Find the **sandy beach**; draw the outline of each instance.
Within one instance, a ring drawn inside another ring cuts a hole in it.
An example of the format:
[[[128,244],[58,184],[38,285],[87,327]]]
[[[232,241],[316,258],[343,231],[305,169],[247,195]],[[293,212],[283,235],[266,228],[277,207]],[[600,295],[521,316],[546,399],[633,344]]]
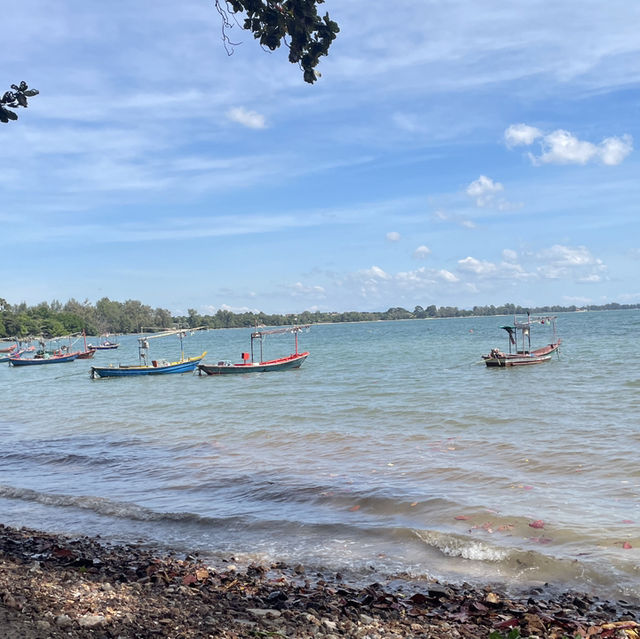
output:
[[[373,583],[366,586],[347,584],[341,575],[308,574],[303,565],[251,565],[240,571],[231,559],[221,567],[211,567],[195,556],[163,555],[141,547],[109,545],[91,537],[73,538],[27,529],[16,529],[0,525],[0,634],[6,639],[169,637],[173,639],[263,637],[341,637],[368,638],[419,637],[439,639],[454,637],[622,637],[636,639],[640,636],[639,609],[633,602],[604,600],[573,592],[555,592],[551,585],[509,597],[489,586],[482,589],[431,582],[394,581],[393,587]]]

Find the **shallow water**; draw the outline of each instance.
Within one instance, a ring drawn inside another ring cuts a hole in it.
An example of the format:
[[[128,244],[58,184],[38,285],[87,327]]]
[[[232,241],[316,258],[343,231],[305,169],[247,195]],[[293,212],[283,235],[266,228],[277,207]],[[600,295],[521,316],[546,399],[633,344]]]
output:
[[[225,377],[200,377],[190,374],[159,377],[89,380],[90,361],[22,368],[0,367],[4,404],[0,425],[0,522],[75,534],[98,534],[116,541],[138,541],[217,558],[232,554],[238,561],[283,560],[364,576],[399,573],[471,582],[501,581],[520,586],[544,582],[627,598],[640,596],[640,467],[637,461],[640,439],[639,311],[560,314],[557,327],[564,342],[559,357],[544,365],[506,370],[485,368],[479,356],[495,346],[507,347],[500,326],[509,320],[494,317],[314,326],[300,337],[300,348],[312,353],[300,370]],[[198,332],[184,342],[188,356],[208,350],[207,361],[236,360],[249,348],[249,329]],[[136,336],[124,336],[119,350],[97,352],[93,364],[132,363],[138,358]],[[291,353],[292,336],[272,336],[264,346],[267,359]],[[176,337],[153,342],[153,357],[174,359],[180,348]],[[537,346],[550,340],[550,334],[541,326],[532,334]]]

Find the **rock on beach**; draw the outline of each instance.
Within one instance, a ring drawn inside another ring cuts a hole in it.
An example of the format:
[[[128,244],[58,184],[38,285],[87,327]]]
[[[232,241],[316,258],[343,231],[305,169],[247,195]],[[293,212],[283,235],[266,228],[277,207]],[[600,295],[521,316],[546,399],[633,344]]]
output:
[[[394,588],[376,583],[365,586],[346,583],[342,576],[312,573],[300,565],[252,565],[242,571],[231,565],[215,569],[193,555],[180,557],[130,545],[110,545],[92,537],[73,538],[26,529],[17,529],[0,525],[0,637],[7,639],[155,638],[188,639],[202,638],[231,639],[266,637],[384,639],[422,638],[439,639],[519,636],[556,638],[573,637],[640,639],[638,603],[602,600],[590,595],[539,588],[511,597],[491,586],[485,588],[429,582],[394,581]]]

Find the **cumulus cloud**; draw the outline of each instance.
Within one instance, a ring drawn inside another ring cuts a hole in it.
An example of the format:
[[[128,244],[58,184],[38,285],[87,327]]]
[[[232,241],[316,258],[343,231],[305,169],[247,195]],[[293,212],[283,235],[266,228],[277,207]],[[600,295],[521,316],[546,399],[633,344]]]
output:
[[[505,140],[508,147],[523,145],[528,146],[539,140],[541,150],[540,154],[528,153],[529,157],[534,165],[549,164],[579,164],[584,165],[592,161],[611,166],[620,164],[633,150],[633,139],[629,134],[625,134],[620,137],[608,137],[598,144],[580,139],[570,132],[562,129],[558,129],[546,134],[535,128],[524,124],[519,124],[508,127],[505,132]]]
[[[584,283],[596,283],[601,281],[606,268],[601,259],[597,258],[584,246],[572,247],[561,245],[556,245],[537,253],[537,259],[543,263],[536,268],[540,277],[547,279],[557,279],[572,276],[578,281]]]
[[[387,280],[391,279],[391,275],[387,274],[384,270],[379,267],[374,265],[371,268],[361,271],[364,276],[374,279]]]
[[[560,245],[553,245],[551,248],[543,250],[538,254],[540,258],[548,260],[556,265],[567,266],[580,266],[592,264],[599,262],[586,247],[582,246],[575,247],[571,247]]]
[[[438,270],[436,274],[438,278],[446,282],[454,283],[459,282],[459,278],[454,274],[447,270],[443,269]]]
[[[596,257],[584,246],[575,247],[560,245],[554,245],[538,252],[519,255],[516,251],[507,248],[502,251],[503,260],[499,262],[478,259],[471,256],[458,260],[458,270],[472,280],[492,281],[500,279],[525,281],[523,280],[550,279],[554,280],[571,279],[580,283],[589,284],[601,282],[605,279],[607,269],[602,260]]]
[[[478,206],[483,207],[489,205],[494,199],[496,194],[501,192],[505,189],[502,184],[498,182],[494,182],[491,178],[481,175],[478,179],[470,183],[466,190],[467,195],[475,199]]]
[[[522,123],[520,124],[512,125],[507,128],[504,135],[507,146],[510,147],[522,145],[531,145],[535,140],[543,135],[541,131],[535,127],[533,127]]]
[[[386,235],[386,239],[392,242],[396,242],[400,240],[402,238],[401,237],[400,233],[393,231],[392,232],[388,232]]]
[[[431,249],[424,245],[421,245],[415,249],[414,254],[413,254],[415,258],[420,259],[426,259],[431,252]]]
[[[484,276],[493,274],[496,272],[497,268],[494,263],[486,261],[481,261],[475,258],[468,256],[468,257],[458,260],[458,265],[461,270],[474,273],[474,274]]]
[[[600,144],[600,153],[601,161],[606,165],[618,165],[632,152],[633,146],[632,137],[626,134],[619,138],[613,137],[607,138]]]
[[[227,112],[227,116],[230,120],[240,124],[248,128],[257,129],[261,129],[266,128],[266,121],[264,116],[254,111],[247,110],[243,107],[234,107]]]
[[[522,280],[535,277],[535,274],[528,271],[521,265],[514,260],[518,258],[515,252],[511,252],[515,257],[510,260],[506,260],[499,263],[483,260],[479,260],[473,257],[469,256],[458,261],[458,269],[462,272],[478,279],[501,279]]]
[[[498,195],[504,191],[503,185],[484,175],[480,175],[480,177],[469,184],[466,189],[466,194],[475,200],[477,206],[483,208],[488,207],[495,208],[499,210],[508,210],[516,208],[520,206],[509,202]],[[473,222],[471,226],[464,224],[473,229]]]

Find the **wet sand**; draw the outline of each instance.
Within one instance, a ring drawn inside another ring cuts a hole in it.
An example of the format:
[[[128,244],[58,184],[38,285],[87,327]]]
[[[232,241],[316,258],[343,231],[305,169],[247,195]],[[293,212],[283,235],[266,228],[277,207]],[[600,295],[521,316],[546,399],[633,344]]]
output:
[[[395,580],[393,586],[374,583],[364,586],[346,583],[341,575],[309,572],[302,565],[251,565],[240,571],[231,560],[215,568],[195,557],[161,554],[139,546],[106,544],[101,539],[69,537],[0,525],[0,637],[7,639],[48,639],[168,637],[172,639],[268,637],[388,639],[409,637],[438,639],[518,636],[523,637],[609,637],[640,638],[640,610],[636,602],[610,601],[574,592],[558,592],[550,585],[509,597],[491,586],[477,587]]]

